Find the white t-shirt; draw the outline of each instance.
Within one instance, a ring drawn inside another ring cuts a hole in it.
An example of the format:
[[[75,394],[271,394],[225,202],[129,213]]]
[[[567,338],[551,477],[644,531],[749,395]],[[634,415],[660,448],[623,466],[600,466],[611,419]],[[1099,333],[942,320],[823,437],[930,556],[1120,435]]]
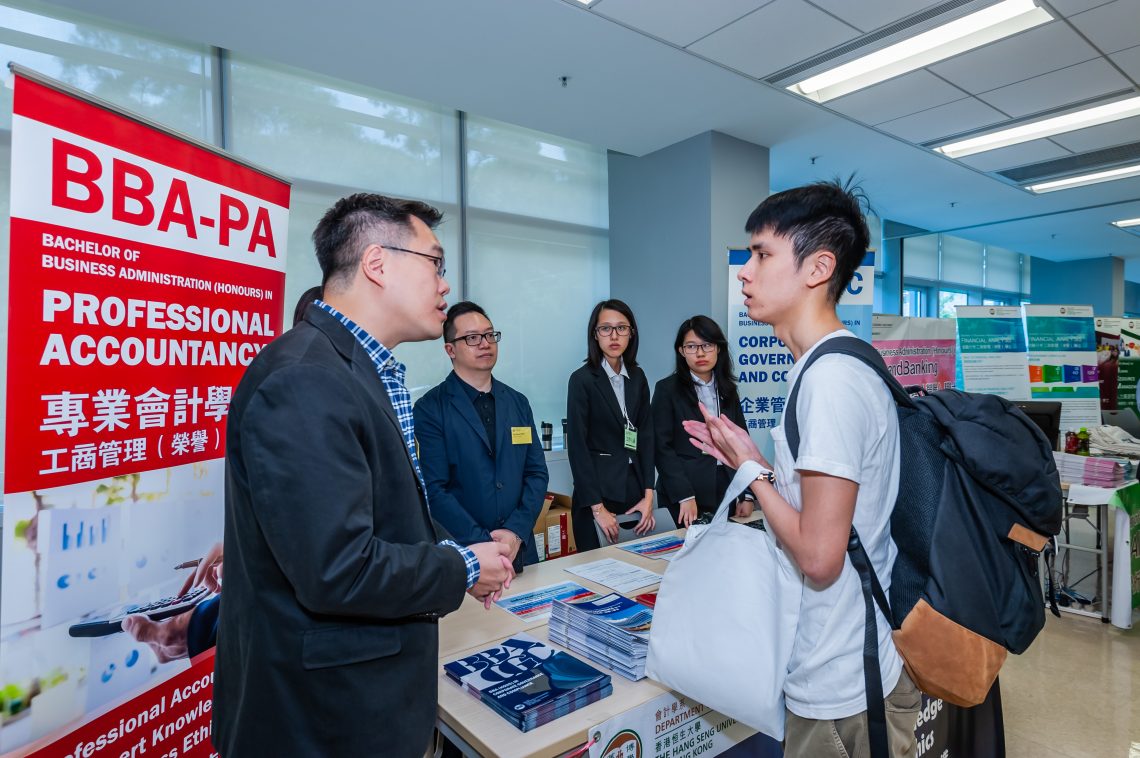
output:
[[[896,408],[888,389],[872,369],[852,356],[833,354],[821,357],[804,376],[798,391],[797,418],[800,437],[799,458],[793,463],[782,425],[773,430],[778,490],[795,509],[803,510],[799,471],[814,471],[854,481],[859,484],[853,522],[884,590],[889,594],[890,580],[897,549],[890,535],[889,523],[898,490],[899,472],[898,425]],[[800,717],[824,720],[845,718],[867,710],[862,656],[865,624],[865,609],[859,577],[848,556],[838,580],[822,590],[805,581],[798,628],[785,687],[787,708]],[[884,694],[893,691],[903,664],[892,640],[889,623],[876,608],[880,666]],[[802,364],[823,341],[838,336],[854,336],[848,330],[840,330],[825,336],[802,356],[789,373],[788,390],[797,382]]]

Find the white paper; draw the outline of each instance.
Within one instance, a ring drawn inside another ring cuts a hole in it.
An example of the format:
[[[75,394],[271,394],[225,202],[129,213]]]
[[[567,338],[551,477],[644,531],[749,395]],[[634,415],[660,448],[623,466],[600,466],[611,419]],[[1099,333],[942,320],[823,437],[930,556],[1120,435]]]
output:
[[[629,563],[611,558],[567,568],[565,571],[602,585],[620,593],[624,594],[659,583],[663,575],[639,567]]]

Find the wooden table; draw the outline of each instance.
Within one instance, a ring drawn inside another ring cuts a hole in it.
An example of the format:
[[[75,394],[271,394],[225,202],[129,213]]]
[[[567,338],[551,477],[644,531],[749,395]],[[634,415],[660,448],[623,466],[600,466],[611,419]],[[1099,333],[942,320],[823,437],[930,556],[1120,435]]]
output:
[[[524,631],[555,648],[566,649],[549,642],[546,620],[526,623],[494,605],[490,610],[468,595],[460,609],[441,620],[437,727],[468,756],[500,756],[512,758],[549,758],[560,755],[584,744],[589,728],[667,692],[647,678],[635,683],[612,671],[613,694],[601,700],[528,732],[521,732],[489,708],[457,686],[443,674],[442,664],[486,648],[515,634]],[[668,561],[645,558],[612,545],[603,548],[529,566],[512,584],[507,597],[559,582],[574,581],[600,594],[609,594],[613,590],[566,572],[564,568],[612,557],[661,574],[668,565]],[[656,590],[656,585],[636,590],[633,594]],[[670,533],[683,537],[684,529]]]

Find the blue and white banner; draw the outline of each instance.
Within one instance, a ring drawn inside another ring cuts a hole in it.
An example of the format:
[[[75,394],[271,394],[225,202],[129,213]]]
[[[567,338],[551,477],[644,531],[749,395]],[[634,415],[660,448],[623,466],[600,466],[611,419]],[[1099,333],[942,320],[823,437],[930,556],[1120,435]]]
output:
[[[1091,306],[1057,305],[1023,305],[1028,353],[1028,372],[1031,397],[1035,400],[1058,401],[1062,402],[1061,431],[1099,425],[1101,420],[1100,405],[1100,381],[1097,360],[1096,330]]]
[[[742,409],[750,434],[764,455],[771,461],[774,453],[770,430],[780,424],[787,397],[787,376],[794,362],[790,351],[775,335],[772,326],[749,318],[742,291],[737,275],[752,254],[747,250],[729,250],[728,285],[728,340],[735,364],[738,388]],[[874,280],[874,252],[868,252],[837,306],[838,315],[848,329],[867,342],[871,341]]]
[[[957,386],[966,392],[994,394],[1013,401],[1030,399],[1027,344],[1020,306],[957,306]]]
[[[872,316],[874,300],[874,282],[875,252],[868,251],[840,300],[837,306],[837,315],[847,328],[860,338],[870,343],[872,339]]]

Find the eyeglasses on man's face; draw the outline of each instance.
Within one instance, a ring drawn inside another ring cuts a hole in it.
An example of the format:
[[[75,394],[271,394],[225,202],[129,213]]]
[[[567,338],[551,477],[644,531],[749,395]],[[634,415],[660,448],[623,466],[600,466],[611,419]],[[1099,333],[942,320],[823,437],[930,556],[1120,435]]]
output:
[[[446,271],[446,267],[443,256],[437,256],[424,253],[400,247],[383,244],[379,245],[386,249],[408,253],[431,260],[435,266],[438,278],[444,278]]]
[[[698,353],[709,353],[716,352],[718,348],[716,344],[704,342],[706,343],[686,343],[682,345],[683,352],[688,355],[694,355]]]
[[[619,336],[625,337],[629,335],[633,332],[633,328],[628,324],[621,324],[619,325],[600,325],[595,328],[596,334],[604,337],[608,337],[615,333]]]
[[[499,331],[490,331],[479,334],[470,334],[455,338],[449,341],[455,343],[461,341],[465,342],[469,347],[478,347],[481,342],[485,340],[490,344],[501,342],[502,333]]]

